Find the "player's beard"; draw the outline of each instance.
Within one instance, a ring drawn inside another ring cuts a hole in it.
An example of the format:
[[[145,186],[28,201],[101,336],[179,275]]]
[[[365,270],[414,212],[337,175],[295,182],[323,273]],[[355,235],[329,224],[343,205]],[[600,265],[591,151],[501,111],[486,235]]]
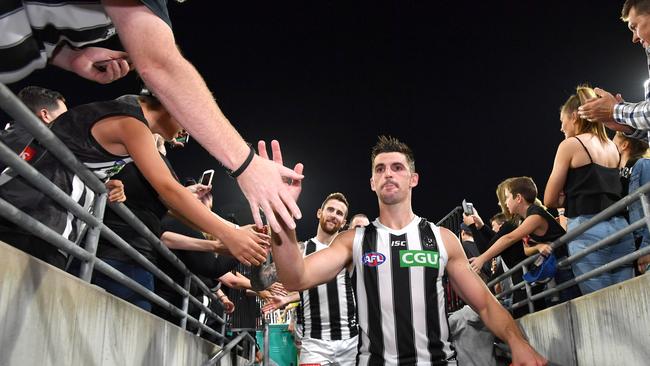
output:
[[[342,226],[342,223],[336,223],[336,221],[331,221],[331,222],[336,224],[330,229],[327,224],[329,223],[327,221],[323,216],[319,221],[320,228],[326,233],[329,235],[332,235],[338,232]]]

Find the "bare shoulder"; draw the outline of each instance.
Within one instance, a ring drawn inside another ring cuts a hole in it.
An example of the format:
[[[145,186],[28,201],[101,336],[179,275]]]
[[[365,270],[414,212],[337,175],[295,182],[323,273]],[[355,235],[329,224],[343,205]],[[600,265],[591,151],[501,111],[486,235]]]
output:
[[[353,243],[356,231],[357,230],[347,230],[347,231],[340,233],[335,237],[330,246],[342,246],[347,248],[351,250]]]
[[[559,145],[558,148],[558,152],[561,151],[574,151],[582,146],[580,142],[577,137],[575,138],[567,138],[562,141]]]
[[[459,252],[462,252],[462,248],[460,242],[455,234],[450,230],[444,227],[439,227],[442,240],[449,257],[452,258],[457,256]]]

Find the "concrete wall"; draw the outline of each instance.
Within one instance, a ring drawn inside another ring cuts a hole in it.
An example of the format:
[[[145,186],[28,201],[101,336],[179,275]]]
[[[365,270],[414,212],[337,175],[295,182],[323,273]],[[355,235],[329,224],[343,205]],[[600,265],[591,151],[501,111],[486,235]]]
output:
[[[525,316],[519,321],[533,346],[550,360],[559,365],[573,366],[650,365],[650,275],[644,275],[540,312]]]
[[[200,365],[219,350],[217,346],[107,293],[103,289],[86,283],[0,242],[0,366],[51,365],[117,366],[138,365]],[[224,360],[220,365],[231,365],[230,360]]]

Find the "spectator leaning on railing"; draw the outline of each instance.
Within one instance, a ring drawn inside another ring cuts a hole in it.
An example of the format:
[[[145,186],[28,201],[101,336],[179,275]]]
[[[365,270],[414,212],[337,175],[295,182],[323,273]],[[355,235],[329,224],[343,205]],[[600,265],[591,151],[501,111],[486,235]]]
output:
[[[494,243],[502,237],[509,234],[517,229],[521,220],[520,216],[509,211],[506,202],[506,188],[510,179],[506,179],[497,186],[496,193],[502,213],[507,219],[503,224],[499,226],[496,232],[486,226],[476,212],[472,217],[474,223],[469,225],[474,235],[475,242],[482,253],[489,249]],[[508,268],[511,268],[527,258],[524,249],[524,243],[518,239],[515,243],[504,249],[501,255],[502,260]],[[512,303],[516,303],[527,298],[525,288],[513,291],[512,298]],[[514,318],[518,318],[529,313],[528,306],[522,306],[512,310],[512,314]],[[513,284],[517,284],[523,281],[522,270],[517,270],[511,276]],[[536,300],[534,306],[536,311],[543,309],[545,306],[544,300]],[[533,294],[542,290],[540,287],[533,287]]]
[[[480,257],[472,259],[472,268],[478,272],[482,265],[512,245],[528,236],[530,252],[524,248],[527,255],[539,253],[545,256],[554,255],[560,258],[566,258],[568,254],[565,246],[560,246],[551,253],[552,249],[549,244],[566,233],[556,221],[551,214],[539,205],[535,204],[537,196],[537,187],[530,177],[517,177],[509,179],[505,190],[506,204],[510,213],[524,218],[523,222],[513,231],[501,237],[484,253]],[[562,291],[560,295],[560,301],[564,302],[581,295],[578,289],[573,286]],[[570,271],[559,269],[555,277],[556,284],[560,284],[574,278]]]
[[[70,240],[77,241],[81,225],[73,216],[59,215],[61,208],[57,205],[52,205],[50,200],[40,192],[32,189],[30,185],[10,168],[0,165],[0,197],[21,205],[33,205],[37,208],[33,213],[35,218]],[[55,173],[48,164],[42,164],[53,157],[44,155],[42,146],[35,141],[22,123],[14,122],[7,129],[0,132],[0,140],[25,160],[41,167],[53,175],[48,176],[83,206],[88,209],[94,195],[90,190],[74,190],[72,183],[77,178],[70,175],[66,175],[63,171]],[[11,245],[51,264],[64,270],[67,262],[67,255],[45,241],[15,226],[4,219],[0,219],[0,239]],[[19,99],[44,123],[49,126],[62,114],[67,111],[64,97],[58,92],[35,86],[29,86],[21,90],[18,95]],[[126,199],[122,182],[118,180],[109,180],[105,182],[108,192],[108,202],[122,202]]]
[[[173,138],[181,129],[177,122],[153,96],[132,96],[123,97],[110,101],[93,103],[77,107],[60,116],[52,130],[71,150],[75,155],[101,179],[105,179],[118,173],[124,165],[134,161],[143,176],[169,208],[202,230],[210,233],[219,238],[235,257],[247,264],[260,264],[266,257],[266,252],[262,245],[266,244],[266,239],[250,231],[236,229],[219,218],[193,197],[191,193],[176,180],[161,158],[156,148],[152,133],[158,133],[168,140]],[[20,208],[33,214],[48,209],[65,220],[67,213],[64,209],[55,205],[49,200],[38,202],[12,199],[7,201],[19,203]],[[51,158],[46,161],[39,161],[41,171],[47,172],[50,178],[63,174],[64,170],[56,160]],[[19,198],[23,196],[25,190],[34,190],[27,186],[20,187],[8,192],[4,185],[2,192],[4,198],[10,194]],[[69,176],[67,184],[71,184],[73,178]]]
[[[188,60],[183,57],[176,44],[165,0],[102,0],[75,2],[53,0],[45,2],[11,1],[0,8],[0,17],[3,21],[0,35],[0,82],[9,83],[20,80],[36,69],[45,67],[47,62],[91,80],[103,83],[109,83],[126,75],[133,66],[166,108],[201,144],[208,152],[222,163],[236,179],[250,205],[253,217],[258,227],[262,226],[260,207],[274,230],[280,230],[280,220],[295,228],[294,218],[301,218],[300,210],[283,184],[283,178],[302,179],[302,175],[273,161],[259,158],[252,147],[248,146],[217,105],[203,78]],[[105,40],[117,34],[127,53],[89,46]]]

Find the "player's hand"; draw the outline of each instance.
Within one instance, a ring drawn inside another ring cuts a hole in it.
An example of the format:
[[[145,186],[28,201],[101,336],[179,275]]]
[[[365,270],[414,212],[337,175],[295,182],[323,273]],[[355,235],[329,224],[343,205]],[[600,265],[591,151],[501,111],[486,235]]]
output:
[[[522,339],[515,344],[510,344],[512,355],[512,361],[511,366],[544,366],[548,364],[548,360],[535,351],[530,344]]]

